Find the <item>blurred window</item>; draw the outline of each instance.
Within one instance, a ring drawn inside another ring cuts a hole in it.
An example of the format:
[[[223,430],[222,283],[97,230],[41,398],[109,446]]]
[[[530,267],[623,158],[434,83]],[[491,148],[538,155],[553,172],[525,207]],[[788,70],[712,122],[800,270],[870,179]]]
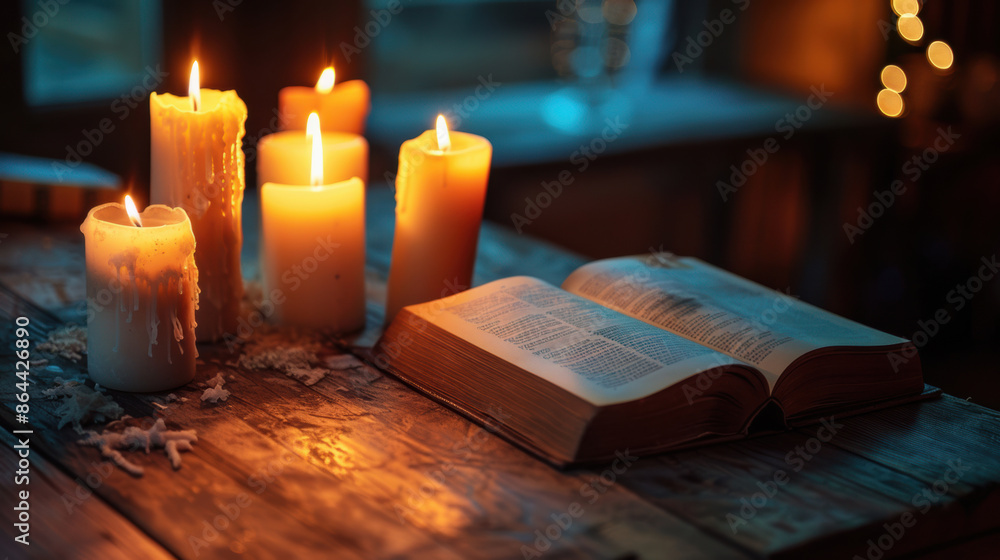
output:
[[[147,73],[146,66],[153,66],[161,60],[161,6],[159,0],[58,0],[45,3],[44,7],[36,0],[23,0],[22,7],[26,21],[24,33],[24,92],[26,104],[31,107],[66,104],[113,98],[130,89]]]

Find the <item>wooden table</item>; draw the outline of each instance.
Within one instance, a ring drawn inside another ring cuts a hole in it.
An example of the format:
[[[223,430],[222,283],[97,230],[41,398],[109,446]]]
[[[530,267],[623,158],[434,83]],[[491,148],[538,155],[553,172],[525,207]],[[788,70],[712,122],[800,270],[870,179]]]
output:
[[[188,401],[164,403],[165,394],[140,395],[108,391],[141,426],[162,416],[171,429],[196,429],[198,441],[175,472],[161,450],[126,454],[146,471],[139,479],[102,460],[97,449],[77,444],[80,436],[69,426],[57,430],[57,402],[41,396],[57,376],[83,376],[87,365],[36,352],[32,358],[48,358],[48,366],[33,369],[30,407],[30,548],[14,543],[15,467],[15,422],[12,372],[0,388],[4,477],[1,503],[6,510],[1,554],[14,558],[305,558],[762,558],[995,557],[1000,541],[1000,413],[949,396],[843,420],[830,441],[820,442],[816,427],[595,468],[560,472],[394,379],[350,357],[333,358],[330,373],[310,387],[274,371],[249,371],[231,366],[241,350],[205,346],[196,383],[173,392]],[[14,316],[30,316],[34,343],[67,321],[83,320],[83,240],[75,226],[45,227],[7,224],[0,245],[0,309],[5,371],[10,372]],[[584,259],[487,223],[482,232],[477,281],[527,273],[558,283]],[[386,188],[372,188],[369,197],[369,255],[371,324],[379,324],[391,238],[391,196]],[[229,399],[214,405],[200,401],[201,384],[221,370],[228,378]],[[245,275],[255,276],[255,201],[249,198]],[[323,357],[342,353],[334,340],[315,340]]]

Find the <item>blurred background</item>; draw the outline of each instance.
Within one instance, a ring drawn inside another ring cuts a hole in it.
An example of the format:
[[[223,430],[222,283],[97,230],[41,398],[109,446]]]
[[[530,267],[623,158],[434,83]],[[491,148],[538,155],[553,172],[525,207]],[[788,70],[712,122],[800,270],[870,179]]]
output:
[[[593,258],[663,250],[692,255],[855,320],[918,342],[928,383],[994,408],[1000,408],[1000,281],[990,269],[1000,242],[1000,159],[997,155],[1000,108],[1000,4],[984,0],[709,0],[373,0],[254,3],[237,0],[24,0],[3,3],[0,13],[7,44],[0,48],[0,179],[3,220],[60,219],[31,210],[21,187],[33,174],[71,173],[77,181],[98,187],[129,185],[142,199],[149,177],[149,91],[185,93],[192,58],[198,58],[204,87],[236,90],[249,107],[246,139],[248,191],[253,191],[256,141],[274,130],[279,88],[313,84],[323,66],[335,65],[338,81],[363,77],[373,90],[373,110],[368,122],[372,184],[392,182],[400,143],[431,127],[436,113],[444,112],[453,128],[489,137],[495,150],[486,210],[487,219]]]

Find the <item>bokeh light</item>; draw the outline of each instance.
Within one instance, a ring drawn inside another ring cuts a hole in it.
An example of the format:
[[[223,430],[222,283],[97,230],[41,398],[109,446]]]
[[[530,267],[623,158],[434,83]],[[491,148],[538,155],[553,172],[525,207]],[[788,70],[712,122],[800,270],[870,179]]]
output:
[[[909,42],[914,43],[918,41],[923,37],[924,29],[922,21],[916,15],[903,15],[898,18],[897,25],[897,30],[900,36]]]
[[[637,6],[633,0],[605,0],[602,6],[602,12],[605,19],[608,23],[615,25],[629,25],[635,17],[637,12]]]
[[[929,62],[935,67],[942,70],[950,69],[954,61],[954,55],[950,46],[943,41],[933,41],[927,48],[926,56]]]
[[[895,118],[901,115],[904,108],[903,99],[898,93],[888,89],[882,89],[877,96],[877,104],[880,111],[886,116]]]
[[[888,65],[882,70],[880,78],[884,87],[894,92],[900,93],[906,88],[907,82],[907,78],[905,73],[899,66],[893,65]]]
[[[891,5],[894,12],[898,15],[916,15],[920,9],[920,2],[917,0],[892,0]]]

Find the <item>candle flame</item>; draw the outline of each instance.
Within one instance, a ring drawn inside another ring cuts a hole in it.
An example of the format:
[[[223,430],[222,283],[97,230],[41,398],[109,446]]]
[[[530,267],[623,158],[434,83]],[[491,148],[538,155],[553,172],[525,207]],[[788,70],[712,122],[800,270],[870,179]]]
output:
[[[331,92],[335,83],[335,69],[331,66],[323,70],[319,78],[315,87],[316,91],[321,94],[327,94]]]
[[[311,135],[312,141],[310,184],[315,187],[323,184],[324,173],[322,139],[322,133],[318,114],[315,112],[311,112],[307,121],[306,131],[307,137]]]
[[[197,61],[194,61],[192,66],[189,83],[188,94],[191,99],[194,111],[196,112],[200,110],[201,101],[200,88],[200,80],[199,69]]]
[[[446,121],[442,114],[438,114],[436,122],[436,130],[438,146],[439,150],[444,151],[448,151],[451,147],[450,137]]]
[[[132,199],[129,195],[125,195],[125,205],[126,211],[130,220],[134,226],[138,227],[142,227],[142,223],[140,215]]]

